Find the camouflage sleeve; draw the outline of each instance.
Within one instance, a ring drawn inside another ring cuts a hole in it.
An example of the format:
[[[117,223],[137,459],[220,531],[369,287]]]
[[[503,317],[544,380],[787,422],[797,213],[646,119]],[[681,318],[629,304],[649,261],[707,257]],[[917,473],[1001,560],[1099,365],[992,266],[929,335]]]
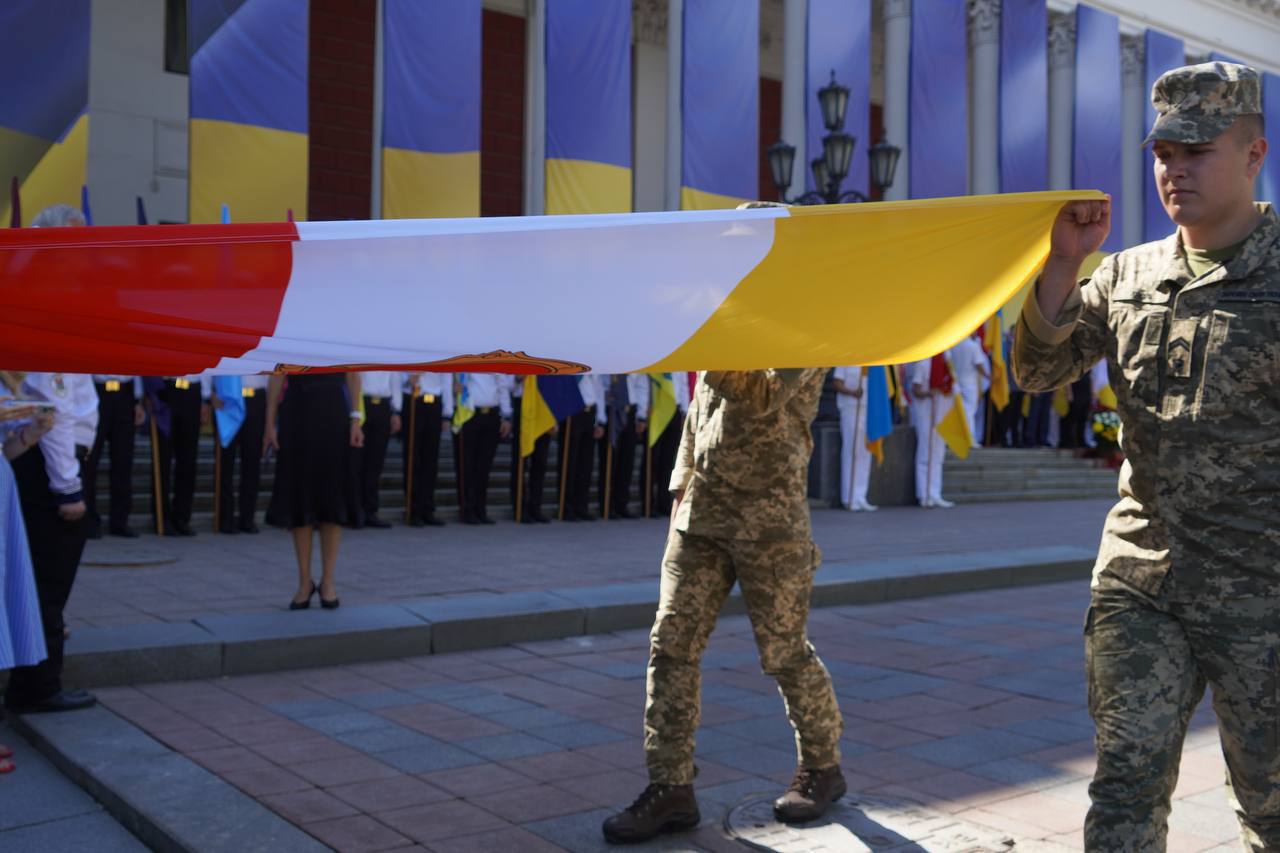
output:
[[[699,397],[695,394],[690,403],[683,427],[677,458],[669,484],[669,491],[673,493],[683,492],[692,478],[694,466],[694,441],[696,436],[700,411]]]
[[[761,371],[725,371],[707,372],[705,378],[706,384],[732,402],[752,407],[761,414],[767,414],[781,409],[794,394],[802,387],[810,369],[768,369]]]
[[[1017,325],[1013,355],[1014,379],[1023,390],[1033,392],[1047,391],[1069,384],[1085,374],[1105,355],[1110,328],[1107,321],[1109,300],[1116,274],[1115,262],[1110,256],[1102,262],[1090,280],[1070,294],[1059,315],[1050,321],[1042,315],[1034,290],[1026,299]]]

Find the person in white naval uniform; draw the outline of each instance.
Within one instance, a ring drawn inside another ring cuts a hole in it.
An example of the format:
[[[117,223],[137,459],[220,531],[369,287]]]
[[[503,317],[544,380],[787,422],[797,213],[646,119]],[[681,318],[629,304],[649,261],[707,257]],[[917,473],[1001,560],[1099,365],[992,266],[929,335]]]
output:
[[[840,461],[841,465],[840,492],[842,506],[852,511],[874,511],[878,508],[868,502],[867,493],[872,462],[871,454],[867,447],[867,378],[865,369],[859,366],[835,367],[833,377],[842,438]]]
[[[927,508],[950,508],[955,504],[942,498],[942,470],[947,446],[936,427],[953,406],[956,393],[949,376],[943,354],[911,364],[907,370],[910,395],[910,408],[911,420],[917,436],[915,467],[916,496],[920,506]]]

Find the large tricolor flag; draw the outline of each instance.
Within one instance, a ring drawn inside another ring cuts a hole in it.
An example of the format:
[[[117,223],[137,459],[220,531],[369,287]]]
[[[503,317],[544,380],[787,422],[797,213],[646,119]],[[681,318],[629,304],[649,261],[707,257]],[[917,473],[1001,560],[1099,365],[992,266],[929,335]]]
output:
[[[937,353],[972,331],[1032,275],[1047,255],[1051,223],[1064,201],[1100,196],[1091,190],[811,207],[534,217],[4,230],[0,235],[0,363],[10,369],[160,375],[212,372],[236,374],[316,368],[402,367],[455,372],[486,370],[511,373],[633,372],[900,363]],[[448,303],[452,320],[423,335],[422,318]]]
[[[247,222],[277,222],[289,210],[306,219],[308,154],[307,59],[308,0],[189,0],[190,90],[190,155],[189,218],[192,223],[218,222],[220,205],[227,202],[236,210],[237,219]]]
[[[0,78],[8,81],[4,96],[0,98],[0,182],[17,184],[19,190],[0,200],[0,222],[9,223],[16,200],[21,197],[22,224],[26,225],[44,208],[56,202],[76,206],[86,181],[89,123],[88,111],[90,28],[90,0],[8,0],[0,5]]]
[[[480,215],[481,0],[455,0],[428,2],[421,0],[383,0],[382,217],[405,218],[476,216]]]

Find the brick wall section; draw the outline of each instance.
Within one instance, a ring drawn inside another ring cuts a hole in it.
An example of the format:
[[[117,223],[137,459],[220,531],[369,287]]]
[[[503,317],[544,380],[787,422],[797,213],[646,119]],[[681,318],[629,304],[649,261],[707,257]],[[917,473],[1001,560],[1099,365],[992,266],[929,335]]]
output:
[[[309,40],[309,167],[308,218],[312,220],[366,219],[370,216],[373,144],[372,134],[376,9],[376,0],[311,0]]]
[[[481,215],[486,216],[523,215],[525,72],[525,19],[484,9],[482,21],[481,189]]]
[[[759,183],[759,198],[763,200],[776,201],[778,196],[765,153],[768,147],[781,138],[782,118],[782,85],[780,81],[761,77],[759,83],[759,150],[758,157]],[[796,168],[799,168],[801,158],[798,153]]]

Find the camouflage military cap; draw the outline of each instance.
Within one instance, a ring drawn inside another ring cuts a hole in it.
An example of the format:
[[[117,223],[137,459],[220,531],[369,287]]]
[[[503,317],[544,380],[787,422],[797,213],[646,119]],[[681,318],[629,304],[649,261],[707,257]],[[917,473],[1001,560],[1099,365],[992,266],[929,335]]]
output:
[[[1151,99],[1158,116],[1143,145],[1159,139],[1189,144],[1203,143],[1215,138],[1225,131],[1239,116],[1261,113],[1259,73],[1251,67],[1225,62],[1212,62],[1177,68],[1164,73],[1154,84]]]

